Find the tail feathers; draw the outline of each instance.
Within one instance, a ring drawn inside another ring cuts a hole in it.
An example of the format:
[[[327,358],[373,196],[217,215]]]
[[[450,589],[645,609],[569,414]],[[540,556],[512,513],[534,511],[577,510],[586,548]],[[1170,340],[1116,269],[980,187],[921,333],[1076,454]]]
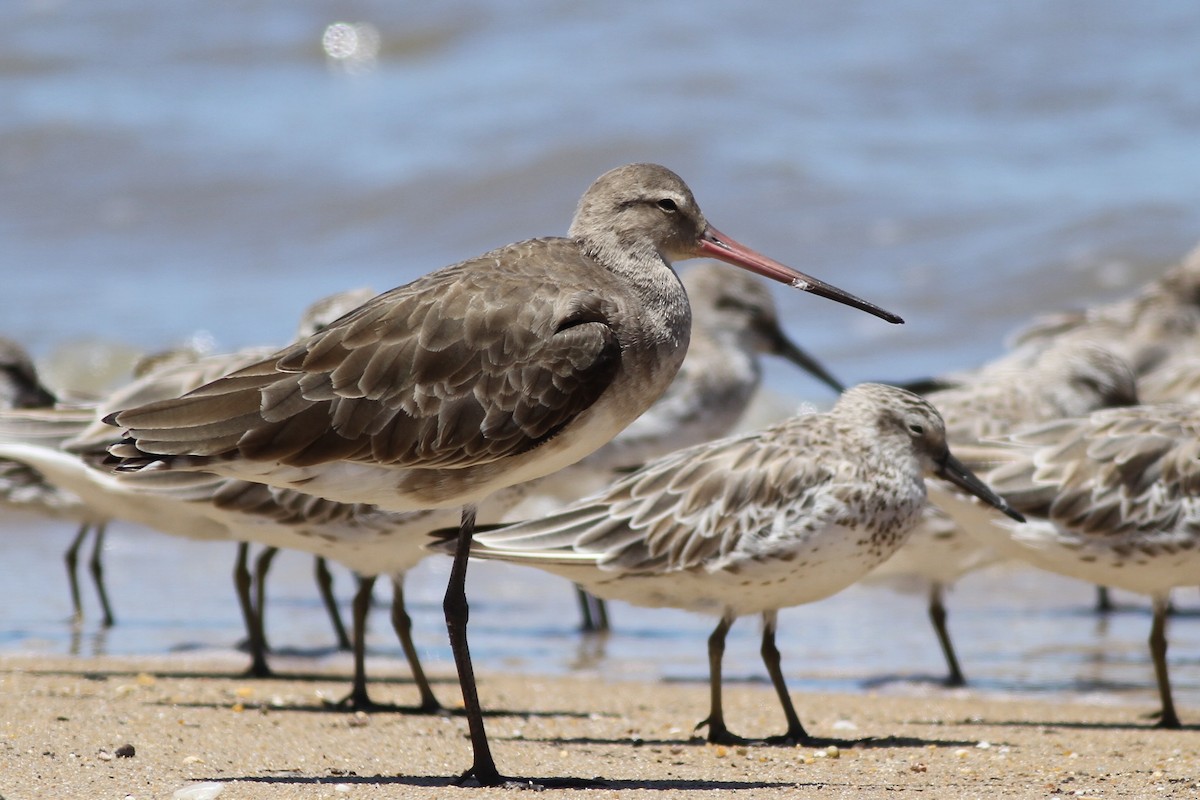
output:
[[[204,469],[212,460],[202,456],[168,456],[146,452],[138,448],[135,439],[125,439],[107,448],[109,455],[99,462],[103,467],[117,473],[162,470],[193,470]]]
[[[596,566],[602,556],[598,553],[577,551],[568,546],[543,549],[508,549],[502,544],[477,540],[472,541],[471,557],[489,560],[498,560],[513,563],[533,565],[554,571],[554,567]],[[429,533],[431,541],[426,543],[426,549],[451,556],[455,553],[459,531],[457,527],[435,529]],[[477,526],[476,533],[484,533],[509,527],[503,524]]]

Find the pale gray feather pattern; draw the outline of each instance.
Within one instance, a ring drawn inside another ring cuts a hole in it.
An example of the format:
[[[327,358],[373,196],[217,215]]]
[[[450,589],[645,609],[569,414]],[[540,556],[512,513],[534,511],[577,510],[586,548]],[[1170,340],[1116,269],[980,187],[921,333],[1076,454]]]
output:
[[[837,488],[829,485],[836,477],[830,469],[810,459],[794,458],[787,428],[808,426],[802,417],[756,433],[678,451],[617,482],[577,508],[552,517],[513,525],[499,534],[488,534],[488,546],[500,550],[538,551],[531,561],[572,560],[569,553],[554,554],[547,550],[570,547],[574,553],[599,555],[597,566],[606,571],[633,573],[717,568],[734,555],[769,553],[772,538],[785,530],[806,527],[814,529],[839,522],[847,507],[836,499]],[[832,490],[833,495],[818,505],[813,499]]]
[[[1021,511],[1049,519],[1066,533],[1092,538],[1141,540],[1140,546],[1162,545],[1185,534],[1188,539],[1200,533],[1200,428],[1193,407],[1164,405],[1114,409],[1023,431],[992,444],[984,443],[970,449],[973,460],[988,452],[998,465],[988,474],[994,489]]]

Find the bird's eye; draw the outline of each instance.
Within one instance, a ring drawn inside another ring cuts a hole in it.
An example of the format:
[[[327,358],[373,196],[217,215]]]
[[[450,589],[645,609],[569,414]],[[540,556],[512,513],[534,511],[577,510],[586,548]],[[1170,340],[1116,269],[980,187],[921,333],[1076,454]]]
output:
[[[662,210],[669,213],[673,213],[678,210],[677,205],[674,200],[667,198],[662,198],[657,203],[658,207]]]
[[[917,423],[910,423],[908,427],[913,434],[920,435],[924,435],[924,428],[921,424]]]

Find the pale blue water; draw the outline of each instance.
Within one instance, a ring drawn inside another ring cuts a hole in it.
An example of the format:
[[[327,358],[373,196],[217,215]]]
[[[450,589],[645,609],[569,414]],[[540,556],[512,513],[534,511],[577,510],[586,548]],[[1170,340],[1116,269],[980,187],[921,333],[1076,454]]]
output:
[[[909,320],[902,329],[781,287],[775,292],[790,331],[845,381],[936,373],[970,366],[1000,351],[1003,336],[1033,314],[1117,296],[1155,275],[1200,240],[1200,13],[1194,2],[920,3],[618,2],[587,6],[545,2],[426,4],[217,1],[187,8],[141,0],[95,4],[17,0],[0,5],[0,333],[24,341],[43,359],[68,342],[98,339],[151,350],[207,329],[220,349],[284,341],[302,307],[319,295],[364,284],[387,289],[432,269],[516,239],[565,231],[578,196],[598,173],[625,161],[658,160],[684,175],[714,225],[756,248],[886,306]],[[1028,575],[965,580],[951,606],[967,672],[998,692],[1151,686],[1144,613],[1123,613],[1098,632],[1088,587]],[[101,642],[85,627],[81,652],[154,653],[190,646],[227,647],[239,625],[226,580],[233,552],[117,529],[107,554],[120,624]],[[781,635],[793,679],[801,686],[861,686],[881,676],[940,673],[918,599],[858,590],[784,618]],[[569,669],[578,650],[562,587],[550,579],[479,569],[473,646],[487,668]],[[62,527],[21,518],[5,524],[0,544],[0,651],[69,651],[66,589],[57,561],[70,536]],[[637,615],[619,610],[603,667],[618,673],[701,676],[708,620],[664,612]],[[277,648],[321,652],[329,636],[308,585],[306,558],[279,561],[272,625]],[[348,70],[322,53],[321,32],[338,20],[374,25],[381,44],[376,58]],[[411,581],[418,627],[432,659],[448,657],[438,627],[439,568],[431,564]],[[1184,616],[1171,633],[1181,702],[1197,705],[1195,665],[1200,653],[1193,621]],[[773,364],[767,386],[787,401],[827,399],[813,383]],[[730,646],[731,674],[758,675],[754,625],[743,623]],[[381,620],[374,644],[395,650]]]

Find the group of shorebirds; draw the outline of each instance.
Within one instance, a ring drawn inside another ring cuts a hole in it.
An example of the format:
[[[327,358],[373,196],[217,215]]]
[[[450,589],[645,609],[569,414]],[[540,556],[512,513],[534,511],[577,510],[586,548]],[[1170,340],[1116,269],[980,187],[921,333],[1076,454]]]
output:
[[[862,579],[923,581],[953,684],[964,680],[944,623],[943,589],[968,571],[1009,556],[1098,584],[1151,595],[1155,611],[1150,643],[1162,701],[1161,726],[1178,727],[1166,668],[1165,608],[1170,588],[1200,579],[1200,253],[1128,300],[1037,324],[995,363],[904,389],[872,382],[847,389],[782,333],[770,294],[748,271],[899,323],[888,311],[747,249],[708,224],[683,180],[661,166],[634,163],[603,174],[583,195],[567,237],[525,240],[443,269],[383,294],[347,293],[310,308],[293,345],[232,355],[154,359],[131,384],[97,403],[64,403],[42,387],[27,357],[13,345],[0,354],[0,489],[6,502],[74,519],[81,527],[68,559],[74,559],[88,530],[101,537],[109,520],[128,520],[180,536],[240,542],[238,584],[257,673],[265,674],[260,599],[252,598],[245,543],[268,545],[259,577],[276,547],[302,550],[343,564],[360,576],[354,609],[355,682],[348,705],[368,708],[362,635],[374,581],[385,575],[395,583],[392,619],[412,668],[423,711],[441,709],[421,670],[403,603],[403,574],[432,551],[454,556],[444,607],[475,758],[465,774],[487,786],[505,782],[490,753],[468,648],[465,585],[468,557],[507,560],[561,574],[596,597],[710,613],[720,620],[709,640],[711,707],[703,724],[710,742],[744,741],[727,729],[720,696],[725,634],[739,615],[763,615],[762,657],[786,716],[785,742],[813,743],[791,702],[775,643],[778,609],[825,598]],[[758,431],[728,436],[757,387],[763,353],[787,357],[841,394],[829,411],[802,413]],[[710,257],[742,269],[707,263],[675,275],[672,261]]]

